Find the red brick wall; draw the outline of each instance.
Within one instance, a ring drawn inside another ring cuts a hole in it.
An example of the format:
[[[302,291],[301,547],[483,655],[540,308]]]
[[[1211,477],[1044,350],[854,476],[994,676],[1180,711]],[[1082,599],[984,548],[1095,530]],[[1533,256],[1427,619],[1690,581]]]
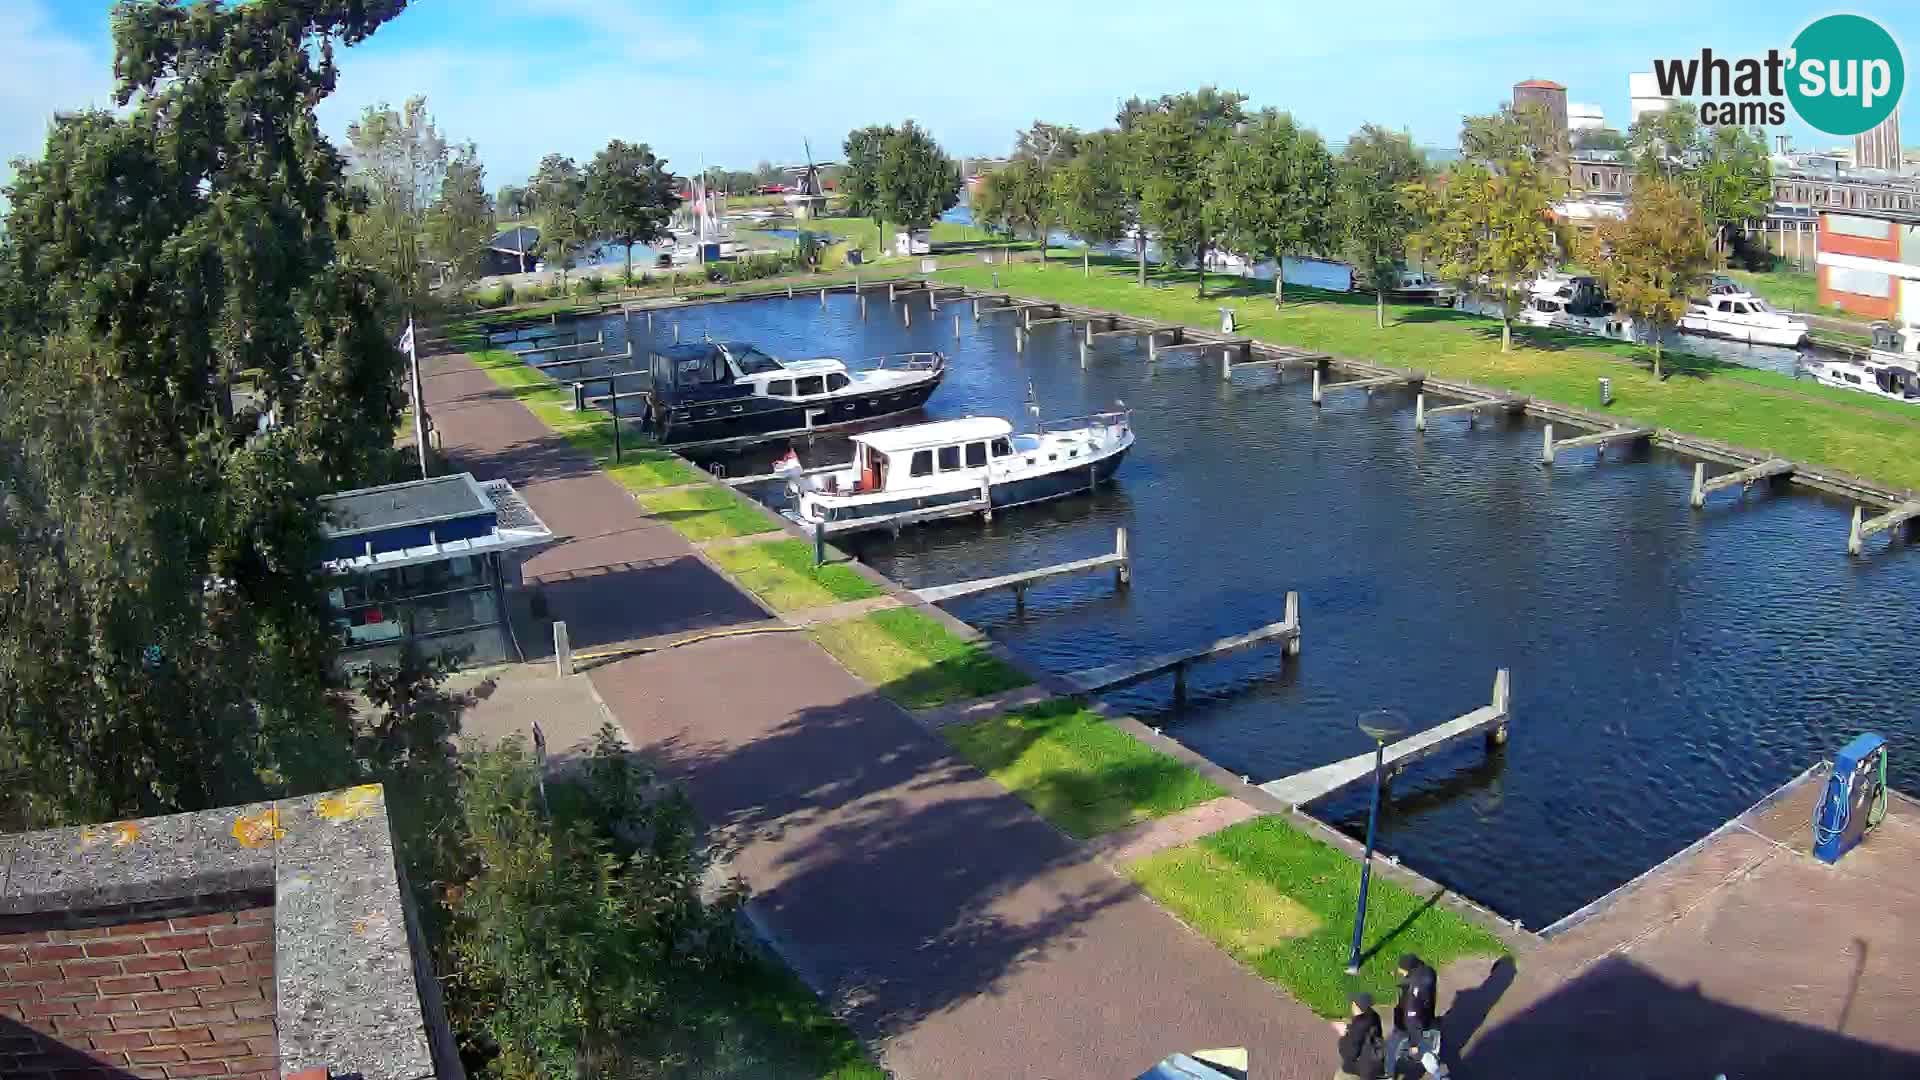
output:
[[[25,1080],[73,1080],[136,1077],[154,1080],[210,1076],[278,1080],[274,1003],[272,907],[260,906],[219,913],[187,915],[87,928],[9,932],[0,927],[0,1077]]]

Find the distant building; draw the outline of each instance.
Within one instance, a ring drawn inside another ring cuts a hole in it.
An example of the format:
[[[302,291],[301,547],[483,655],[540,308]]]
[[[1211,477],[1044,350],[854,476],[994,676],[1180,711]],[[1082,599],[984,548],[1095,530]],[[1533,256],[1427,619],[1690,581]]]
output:
[[[489,240],[484,267],[486,275],[521,273],[533,269],[541,232],[533,226],[518,226],[498,233]]]
[[[1896,106],[1885,120],[1871,129],[1854,136],[1853,157],[1856,167],[1899,172],[1902,167],[1902,149],[1900,137],[1900,109]]]
[[[1514,85],[1512,99],[1515,109],[1527,104],[1536,104],[1542,106],[1552,120],[1557,132],[1564,133],[1568,130],[1569,113],[1565,86],[1551,80],[1539,79],[1530,79]]]
[[[1603,109],[1598,105],[1576,103],[1568,105],[1568,126],[1571,131],[1592,130],[1600,130],[1606,127]]]
[[[1892,321],[1907,325],[1920,325],[1920,216],[1908,211],[1864,210],[1827,211],[1821,215],[1820,246],[1817,263],[1818,302],[1874,319]]]
[[[1630,73],[1629,80],[1630,106],[1630,123],[1637,122],[1646,114],[1666,111],[1672,104],[1674,99],[1661,95],[1656,76],[1651,72]]]
[[[1575,152],[1570,162],[1570,186],[1577,192],[1600,195],[1626,195],[1631,176],[1623,153],[1613,151],[1596,150],[1581,150]]]

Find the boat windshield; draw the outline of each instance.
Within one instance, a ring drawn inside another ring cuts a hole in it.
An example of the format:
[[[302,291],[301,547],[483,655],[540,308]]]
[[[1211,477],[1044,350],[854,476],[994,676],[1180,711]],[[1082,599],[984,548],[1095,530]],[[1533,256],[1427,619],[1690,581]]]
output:
[[[783,366],[780,362],[755,347],[750,346],[730,353],[732,359],[742,375],[753,375],[779,371]]]
[[[1750,297],[1747,299],[1748,309],[1753,313],[1772,313],[1774,310],[1765,301],[1755,297]]]

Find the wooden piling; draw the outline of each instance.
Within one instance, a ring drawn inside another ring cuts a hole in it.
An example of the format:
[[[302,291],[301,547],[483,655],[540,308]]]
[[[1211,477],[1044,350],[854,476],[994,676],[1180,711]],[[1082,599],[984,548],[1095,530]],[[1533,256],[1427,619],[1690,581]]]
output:
[[[1426,427],[1426,415],[1424,397],[1424,392],[1416,394],[1416,406],[1415,427],[1416,431],[1424,431]]]
[[[1127,532],[1124,525],[1116,528],[1116,554],[1120,557],[1116,569],[1116,586],[1130,585],[1131,577],[1130,558]]]
[[[1321,368],[1315,365],[1312,374],[1311,401],[1313,405],[1320,407],[1323,403],[1322,378]]]
[[[960,339],[961,333],[961,323],[959,314],[953,315],[953,334],[956,342]]]
[[[819,302],[822,309],[827,308],[827,294],[828,290],[823,286],[819,291]]]
[[[901,304],[901,309],[903,320],[903,326],[907,327],[911,327],[911,304]]]
[[[1090,350],[1088,344],[1083,340],[1078,347],[1080,366],[1082,370],[1086,370],[1089,366]]]
[[[1553,434],[1553,425],[1549,423],[1543,426],[1543,448],[1541,461],[1544,466],[1553,464],[1555,456],[1555,450]]]
[[[567,627],[565,621],[555,621],[552,626],[557,677],[566,678],[573,674],[572,652]]]

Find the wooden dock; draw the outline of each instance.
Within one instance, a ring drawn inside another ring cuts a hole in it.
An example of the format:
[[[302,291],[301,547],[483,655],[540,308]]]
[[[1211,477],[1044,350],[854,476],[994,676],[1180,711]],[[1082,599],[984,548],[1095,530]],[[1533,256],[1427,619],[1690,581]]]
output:
[[[1542,465],[1550,466],[1554,463],[1558,452],[1590,446],[1599,448],[1604,452],[1605,446],[1618,442],[1628,442],[1649,439],[1655,434],[1655,429],[1648,427],[1619,427],[1556,441],[1553,434],[1555,427],[1550,423],[1543,426],[1543,440]]]
[[[1426,429],[1428,418],[1435,416],[1462,414],[1466,415],[1469,427],[1473,426],[1477,415],[1481,411],[1500,411],[1515,412],[1525,410],[1527,398],[1515,396],[1498,396],[1474,399],[1463,402],[1428,409],[1425,404],[1425,392],[1416,396],[1415,429],[1421,431]]]
[[[1223,380],[1231,381],[1234,372],[1253,369],[1271,367],[1278,374],[1290,365],[1301,365],[1318,367],[1330,361],[1331,354],[1284,347],[1268,347],[1265,351],[1271,355],[1255,356],[1250,343],[1241,360],[1230,362],[1230,357],[1223,356],[1222,371]]]
[[[1171,671],[1175,677],[1175,697],[1180,699],[1185,697],[1185,669],[1188,664],[1216,657],[1271,641],[1281,641],[1285,656],[1297,656],[1300,650],[1300,622],[1298,592],[1289,592],[1286,597],[1285,618],[1243,634],[1221,639],[1196,648],[1159,654],[1134,661],[1124,661],[1066,675],[1064,679],[1077,693],[1094,694],[1144,681]]]
[[[1387,778],[1397,774],[1413,762],[1436,753],[1458,741],[1477,734],[1485,736],[1489,749],[1506,741],[1509,719],[1509,671],[1502,667],[1495,676],[1491,703],[1461,716],[1386,746],[1382,763]],[[1375,753],[1369,752],[1259,785],[1262,790],[1296,809],[1372,775]]]
[[[1116,530],[1116,549],[1110,553],[1021,572],[919,589],[915,594],[927,602],[941,602],[1005,588],[1014,590],[1017,606],[1023,606],[1025,592],[1030,586],[1058,577],[1115,567],[1116,585],[1124,585],[1130,583],[1131,575],[1127,533],[1123,527]]]
[[[1872,518],[1863,520],[1863,510],[1855,505],[1848,541],[1848,553],[1855,556],[1860,555],[1866,538],[1880,532],[1890,530],[1920,517],[1920,500],[1909,499]]]
[[[721,472],[713,474],[720,482],[730,487],[739,488],[779,480],[787,479],[789,474],[775,473],[756,474],[738,477],[728,477]],[[805,469],[794,475],[803,476],[817,475],[852,468],[852,462],[843,462]]]
[[[632,360],[634,356],[634,343],[629,342],[624,352],[577,358],[545,361],[527,364],[528,366],[543,372],[551,369],[589,364],[602,361]]]
[[[1696,462],[1689,503],[1695,509],[1703,508],[1707,495],[1715,491],[1738,486],[1745,488],[1764,480],[1791,475],[1795,469],[1793,462],[1780,458],[1772,458],[1748,467],[1708,479],[1706,475],[1706,466],[1704,462]]]
[[[1370,395],[1374,390],[1418,385],[1424,381],[1424,375],[1420,373],[1398,373],[1351,380],[1335,383],[1323,383],[1320,369],[1316,365],[1313,375],[1311,400],[1317,406],[1323,404],[1323,392],[1338,390],[1364,390]]]

